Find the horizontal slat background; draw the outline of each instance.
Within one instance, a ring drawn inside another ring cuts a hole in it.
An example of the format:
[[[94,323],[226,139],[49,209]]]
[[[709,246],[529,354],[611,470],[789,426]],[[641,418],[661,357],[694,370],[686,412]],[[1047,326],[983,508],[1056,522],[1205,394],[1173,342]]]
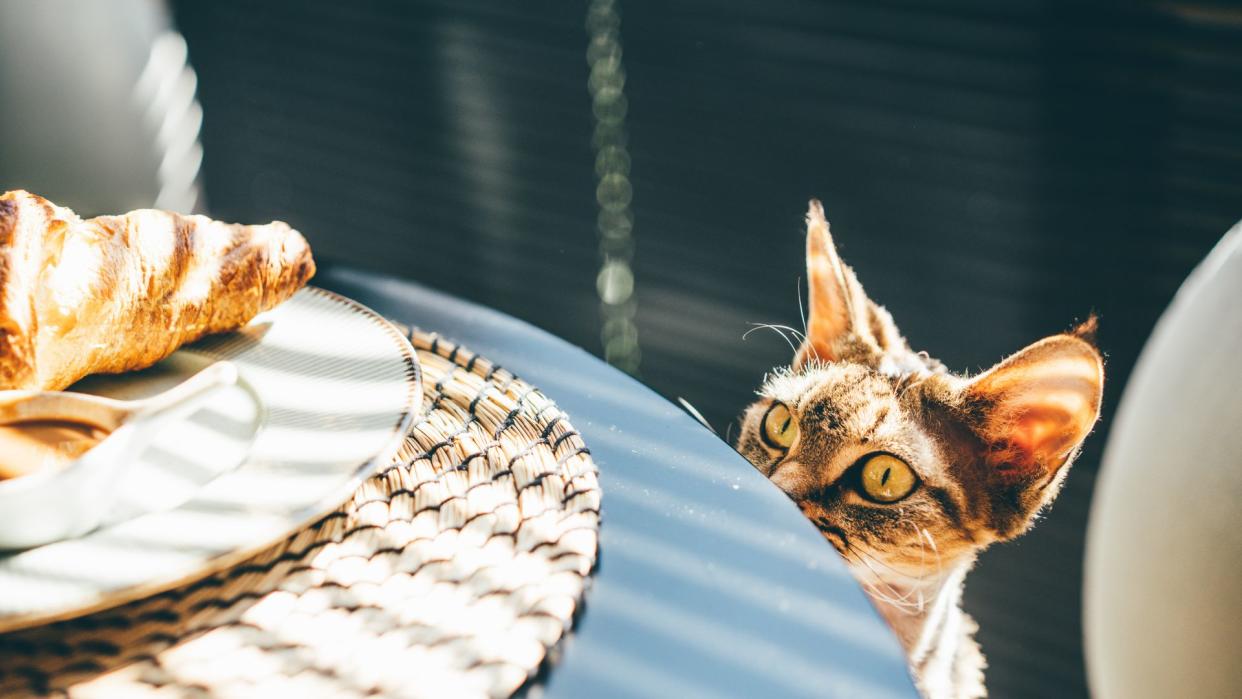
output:
[[[942,2],[620,2],[632,200],[641,378],[669,397],[685,397],[723,430],[745,403],[766,369],[789,359],[789,349],[772,333],[741,337],[752,321],[797,324],[803,214],[807,197],[822,197],[845,256],[874,297],[889,307],[912,342],[960,370],[976,370],[1096,310],[1102,317],[1101,343],[1109,357],[1108,414],[1154,321],[1186,274],[1242,211],[1242,14],[1223,5],[1178,3]],[[172,3],[200,78],[207,204],[214,215],[241,220],[287,219],[307,233],[319,257],[406,276],[512,313],[600,353],[594,156],[583,4],[551,2],[249,2]],[[979,619],[994,697],[1086,696],[1079,627],[1082,539],[1107,416],[1047,520],[1021,542],[987,553],[967,585],[967,606]]]

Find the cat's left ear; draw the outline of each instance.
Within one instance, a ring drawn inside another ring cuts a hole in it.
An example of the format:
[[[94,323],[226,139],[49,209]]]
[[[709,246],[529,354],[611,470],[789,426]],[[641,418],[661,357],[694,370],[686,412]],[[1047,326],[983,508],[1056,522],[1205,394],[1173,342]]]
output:
[[[806,320],[806,339],[795,356],[794,367],[799,368],[816,361],[830,362],[840,359],[840,344],[863,333],[870,334],[866,316],[868,300],[852,270],[844,264],[837,252],[822,205],[818,200],[812,199],[809,204],[806,220],[807,231],[806,252],[808,295],[808,316]]]
[[[1054,496],[1067,465],[1099,418],[1103,384],[1103,360],[1088,336],[1094,331],[1094,318],[1072,333],[1053,336],[1036,342],[971,380],[963,390],[964,407],[976,417],[975,432],[985,445],[982,460],[996,484],[1011,490],[1007,499],[1024,511],[1017,513],[1029,517]]]

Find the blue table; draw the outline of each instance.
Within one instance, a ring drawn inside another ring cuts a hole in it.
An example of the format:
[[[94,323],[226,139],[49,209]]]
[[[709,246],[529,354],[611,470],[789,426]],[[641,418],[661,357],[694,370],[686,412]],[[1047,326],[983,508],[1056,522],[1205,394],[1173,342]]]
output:
[[[514,318],[409,282],[338,267],[322,271],[314,283],[357,299],[389,317],[439,333],[489,357],[541,389],[568,413],[600,466],[603,497],[600,561],[577,624],[528,693],[548,697],[702,697],[745,696],[916,697],[900,647],[835,553],[790,501],[727,445],[670,402],[586,352]]]

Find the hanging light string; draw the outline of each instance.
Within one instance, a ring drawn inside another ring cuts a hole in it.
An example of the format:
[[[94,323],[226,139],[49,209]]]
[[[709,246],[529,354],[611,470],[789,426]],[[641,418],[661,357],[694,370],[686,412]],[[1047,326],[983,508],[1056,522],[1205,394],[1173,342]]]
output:
[[[593,0],[589,3],[586,24],[589,41],[586,58],[591,72],[588,82],[594,120],[593,143],[597,184],[596,197],[599,208],[597,220],[601,266],[596,279],[596,287],[600,299],[601,341],[606,361],[629,374],[638,374],[641,356],[635,321],[636,305],[632,264],[634,255],[633,220],[631,209],[630,157],[627,150],[625,80],[620,39],[620,18],[615,0]]]

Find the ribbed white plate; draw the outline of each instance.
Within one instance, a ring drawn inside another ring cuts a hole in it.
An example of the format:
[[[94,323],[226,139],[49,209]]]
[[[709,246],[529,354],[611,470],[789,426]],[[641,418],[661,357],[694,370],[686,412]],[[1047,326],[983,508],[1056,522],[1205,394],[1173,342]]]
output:
[[[238,562],[327,513],[344,501],[364,478],[389,460],[401,444],[422,398],[417,357],[407,339],[378,315],[354,302],[317,288],[307,288],[279,307],[261,315],[240,331],[207,339],[180,350],[153,368],[132,374],[87,379],[72,389],[124,398],[142,397],[183,379],[212,362],[225,359],[237,364],[240,385],[215,395],[200,411],[164,431],[136,460],[121,486],[121,495],[108,525],[82,537],[14,553],[0,552],[0,632],[66,618],[115,605],[197,579]]]

